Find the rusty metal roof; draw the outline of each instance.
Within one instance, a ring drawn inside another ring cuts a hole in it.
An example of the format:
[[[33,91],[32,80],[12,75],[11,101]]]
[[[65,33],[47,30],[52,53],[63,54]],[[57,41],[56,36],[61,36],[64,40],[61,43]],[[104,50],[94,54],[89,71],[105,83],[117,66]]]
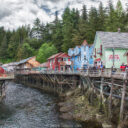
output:
[[[37,61],[36,60],[36,56],[35,58],[33,57],[31,58],[27,61],[27,62],[33,66],[33,67],[37,67],[41,64]]]

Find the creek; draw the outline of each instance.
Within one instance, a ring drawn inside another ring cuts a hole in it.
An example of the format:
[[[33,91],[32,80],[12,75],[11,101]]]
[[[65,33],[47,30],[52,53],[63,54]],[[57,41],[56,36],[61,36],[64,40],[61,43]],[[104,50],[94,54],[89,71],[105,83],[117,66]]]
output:
[[[78,128],[79,124],[75,123],[77,122],[71,121],[63,120],[59,118],[59,113],[56,108],[56,103],[58,98],[52,95],[47,94],[43,93],[38,90],[24,86],[25,85],[18,84],[11,82],[7,85],[6,86],[6,96],[0,105],[0,128]]]

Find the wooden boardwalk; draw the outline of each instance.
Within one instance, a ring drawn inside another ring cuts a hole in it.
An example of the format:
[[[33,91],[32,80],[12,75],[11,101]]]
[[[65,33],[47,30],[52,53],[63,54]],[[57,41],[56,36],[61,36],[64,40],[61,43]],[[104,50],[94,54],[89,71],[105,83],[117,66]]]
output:
[[[1,74],[0,77],[0,81],[7,80],[14,80],[15,76],[14,78],[14,74],[10,74],[6,73],[7,74]]]
[[[34,86],[37,87],[40,85],[40,88],[48,86],[54,90],[60,92],[64,92],[61,90],[66,89],[74,89],[74,87],[76,87],[80,86],[83,91],[86,90],[90,89],[94,91],[97,94],[101,96],[101,99],[103,99],[103,97],[107,98],[109,102],[108,105],[110,115],[111,115],[113,99],[118,99],[120,102],[120,110],[119,115],[120,121],[122,121],[124,117],[125,108],[125,104],[128,100],[128,75],[127,71],[125,72],[119,71],[121,70],[112,71],[111,69],[97,70],[90,70],[73,72],[73,71],[68,72],[48,71],[35,71],[28,69],[24,69],[26,70],[18,70],[15,75],[17,77],[18,81],[24,81],[24,85],[26,83],[34,83]]]

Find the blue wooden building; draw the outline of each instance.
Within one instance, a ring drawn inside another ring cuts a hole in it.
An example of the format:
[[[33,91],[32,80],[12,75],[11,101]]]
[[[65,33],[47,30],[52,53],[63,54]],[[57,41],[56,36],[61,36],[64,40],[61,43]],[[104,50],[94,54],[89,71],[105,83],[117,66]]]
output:
[[[74,71],[81,69],[86,69],[88,67],[93,66],[93,56],[92,58],[93,54],[92,56],[93,52],[93,46],[88,44],[86,40],[85,39],[81,46],[76,46],[75,48],[71,48],[68,50],[68,54],[71,58],[72,64],[72,66],[71,66]]]

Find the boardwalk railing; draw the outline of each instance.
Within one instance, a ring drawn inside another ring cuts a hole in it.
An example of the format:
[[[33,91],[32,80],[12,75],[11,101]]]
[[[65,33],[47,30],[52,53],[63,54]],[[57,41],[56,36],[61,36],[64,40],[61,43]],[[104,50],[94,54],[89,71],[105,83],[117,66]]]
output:
[[[10,73],[6,72],[7,73],[0,73],[0,80],[13,79],[14,79],[14,73]]]
[[[112,76],[119,79],[124,79],[127,71],[122,71],[119,69],[114,70],[110,69],[94,69],[96,70],[92,69],[81,70],[75,71],[70,71],[72,70],[68,71],[58,71],[48,70],[44,70],[38,71],[40,70],[35,70],[27,68],[28,69],[19,69],[15,71],[15,74],[41,74],[39,73],[44,74],[72,74],[76,75],[75,74],[87,76],[94,77],[108,77],[110,78]]]

